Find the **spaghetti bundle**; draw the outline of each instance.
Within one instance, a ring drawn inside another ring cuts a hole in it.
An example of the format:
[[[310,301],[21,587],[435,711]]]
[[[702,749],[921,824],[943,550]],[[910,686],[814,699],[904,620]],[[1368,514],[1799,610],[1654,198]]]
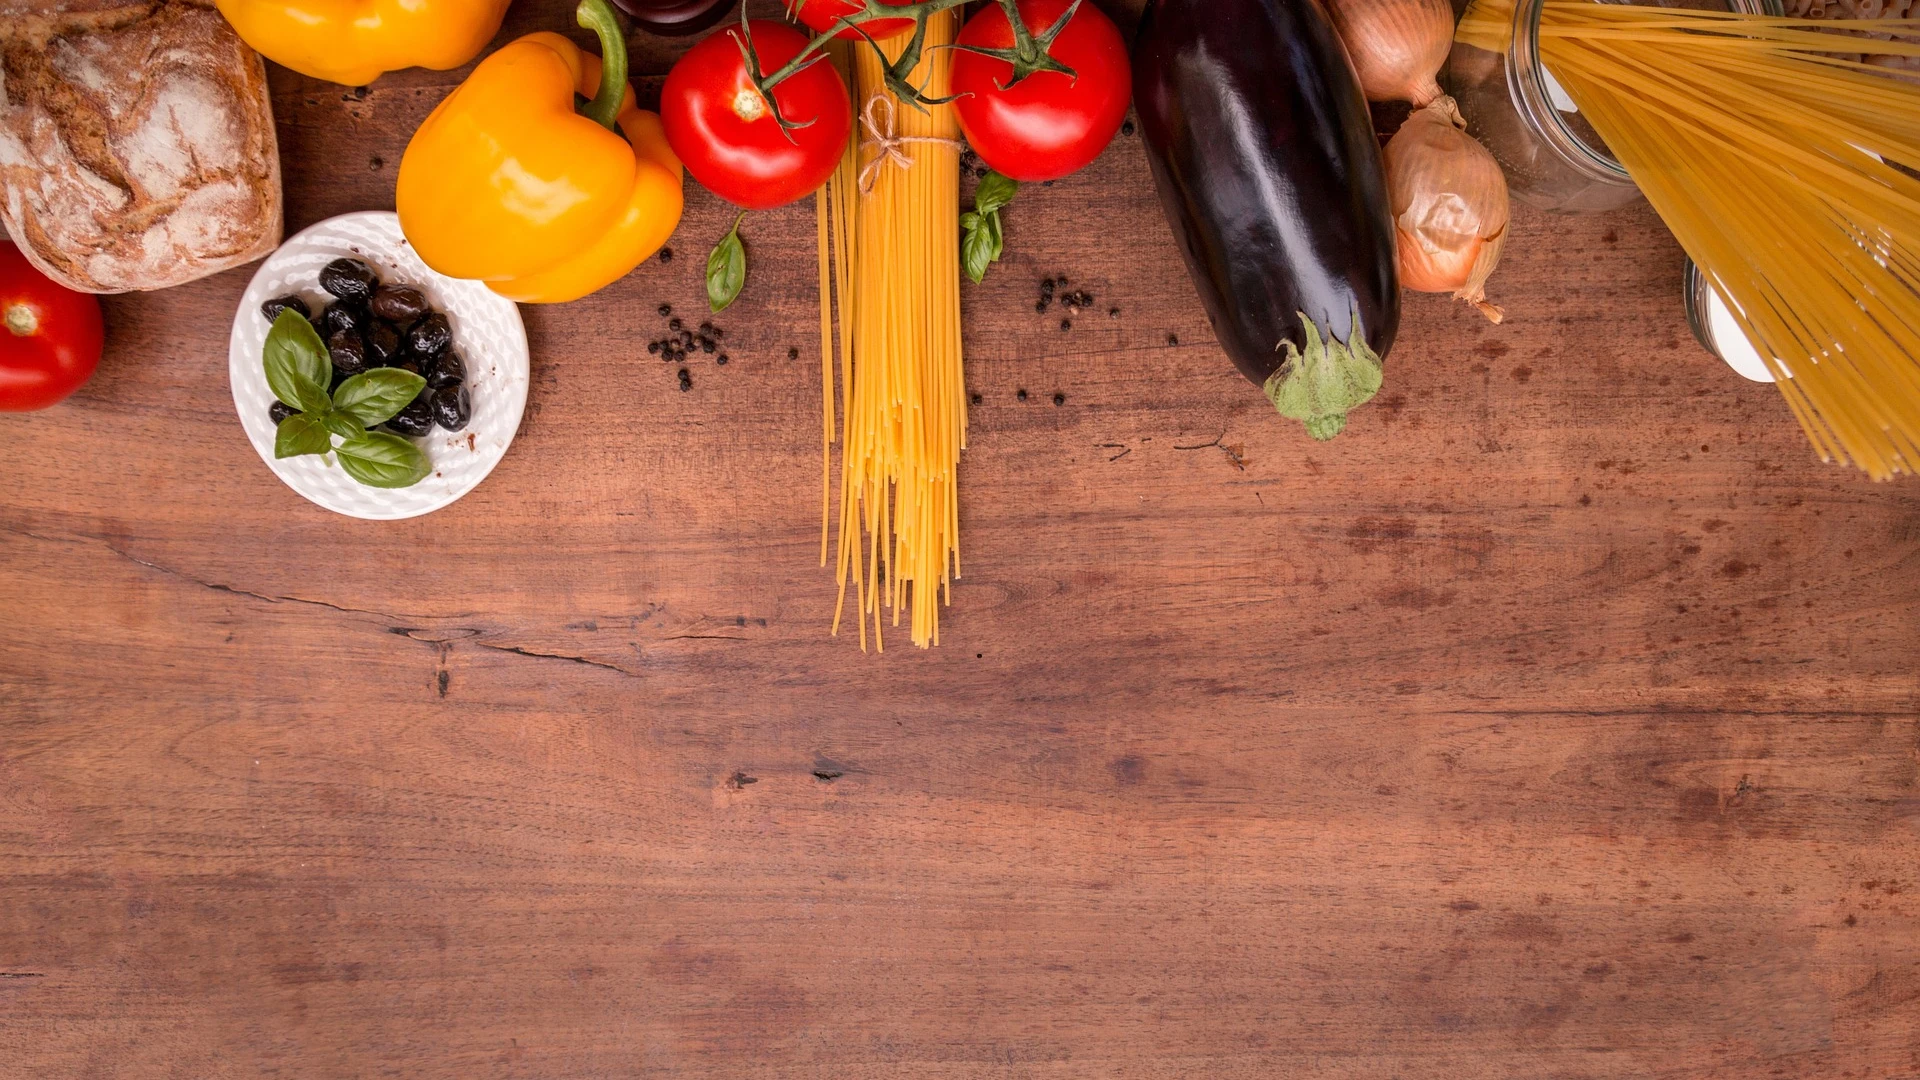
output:
[[[1561,0],[1544,0],[1539,33],[1539,54],[1705,275],[1766,360],[1797,419],[1824,458],[1850,461],[1879,479],[1920,468],[1920,184],[1908,170],[1920,169],[1920,86],[1888,75],[1886,69],[1841,54],[1848,40],[1835,33],[1914,34],[1920,20],[1810,20]],[[1512,34],[1513,0],[1477,0],[1458,27],[1458,41],[1504,53]],[[1920,43],[1897,39],[1874,44],[1875,52],[1920,57]]]
[[[823,467],[822,565],[834,558],[839,589],[833,630],[842,624],[849,582],[853,583],[862,649],[870,616],[876,648],[882,647],[882,610],[891,609],[895,627],[909,610],[911,641],[924,648],[938,643],[938,596],[959,573],[957,471],[967,425],[959,303],[959,130],[950,105],[905,106],[885,87],[883,63],[865,42],[848,49],[836,42],[835,61],[850,66],[861,133],[818,198],[821,259],[824,436],[829,449]],[[957,10],[929,17],[922,58],[910,78],[931,99],[948,97]],[[835,437],[834,372],[837,351],[842,435],[837,545],[830,545],[826,519],[832,503],[830,446]],[[896,59],[907,42],[898,38],[885,46]],[[833,349],[833,310],[838,306],[838,350]]]

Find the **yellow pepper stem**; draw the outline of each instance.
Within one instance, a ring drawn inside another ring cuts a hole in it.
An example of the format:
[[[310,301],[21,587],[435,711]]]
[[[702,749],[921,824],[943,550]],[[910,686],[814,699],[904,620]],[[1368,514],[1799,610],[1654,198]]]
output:
[[[580,108],[581,114],[612,131],[618,132],[616,121],[628,84],[628,56],[623,29],[615,12],[607,0],[580,0],[576,13],[578,25],[594,31],[601,42],[601,80],[596,96]]]

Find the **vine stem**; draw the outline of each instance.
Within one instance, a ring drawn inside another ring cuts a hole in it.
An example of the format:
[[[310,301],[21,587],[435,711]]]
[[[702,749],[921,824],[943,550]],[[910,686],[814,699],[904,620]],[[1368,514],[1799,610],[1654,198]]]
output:
[[[815,36],[804,49],[770,75],[762,71],[751,42],[749,23],[743,3],[738,44],[747,63],[749,75],[769,105],[771,113],[784,130],[806,126],[788,121],[782,114],[771,92],[782,82],[826,58],[825,44],[845,30],[854,30],[879,55],[888,73],[887,83],[905,100],[919,108],[938,102],[927,99],[906,81],[919,60],[927,20],[933,15],[963,6],[970,0],[927,0],[895,6],[876,0],[858,0],[864,7],[839,18],[826,32]],[[1012,50],[990,50],[959,46],[949,46],[1007,60],[1015,69],[1008,87],[1039,71],[1055,71],[1074,77],[1074,72],[1048,55],[1052,42],[1077,11],[1082,0],[1076,0],[1055,25],[1036,37],[1020,16],[1016,0],[995,0],[1008,20],[1016,40]],[[916,23],[912,44],[897,62],[889,60],[878,42],[864,30],[864,24],[881,19],[910,19]],[[787,0],[789,13],[806,1]]]

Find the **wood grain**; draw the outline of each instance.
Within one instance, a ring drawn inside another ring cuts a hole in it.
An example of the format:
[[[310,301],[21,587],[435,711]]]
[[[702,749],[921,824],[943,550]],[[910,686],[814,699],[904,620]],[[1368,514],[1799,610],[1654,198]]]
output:
[[[9,1076],[862,1077],[1844,1078],[1920,1074],[1920,492],[1815,462],[1775,390],[1742,382],[1690,341],[1680,308],[1680,254],[1645,207],[1580,219],[1521,212],[1493,293],[1512,315],[1499,329],[1441,298],[1412,297],[1385,391],[1333,444],[1312,445],[1218,354],[1157,209],[1138,139],[1122,139],[1086,174],[1024,195],[1009,213],[1007,262],[966,296],[973,422],[963,481],[964,569],[936,651],[868,654],[826,635],[833,587],[817,564],[818,382],[811,207],[753,215],[745,229],[755,271],[728,326],[731,365],[694,364],[691,392],[644,350],[658,303],[697,304],[700,257],[731,218],[696,190],[676,251],[583,303],[526,310],[536,369],[528,417],[504,465],[465,501],[422,520],[378,525],[330,516],[278,484],[239,432],[224,375],[226,330],[249,271],[107,303],[111,347],[95,381],[61,409],[3,420],[0,516],[0,1058]],[[360,94],[273,70],[291,229],[343,211],[386,206],[405,137],[461,73],[399,72]],[[1032,310],[1039,278],[1062,273],[1099,302],[1069,333]],[[566,21],[562,3],[518,3],[502,38]],[[645,42],[636,69],[662,74],[676,47]]]

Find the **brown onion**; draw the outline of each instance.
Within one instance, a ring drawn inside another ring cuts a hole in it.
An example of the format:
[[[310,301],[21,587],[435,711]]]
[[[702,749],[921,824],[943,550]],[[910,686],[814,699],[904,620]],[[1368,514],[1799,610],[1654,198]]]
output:
[[[1485,282],[1497,265],[1508,229],[1510,209],[1506,180],[1492,154],[1468,134],[1452,98],[1442,96],[1411,115],[1385,148],[1385,168],[1396,231],[1397,262],[1402,285],[1420,292],[1447,292],[1475,306],[1492,322],[1499,323],[1505,313],[1485,299]]]
[[[1355,69],[1366,97],[1373,102],[1408,101],[1422,108],[1442,93],[1435,79],[1451,48],[1454,31],[1454,16],[1450,0],[1329,0],[1330,15]]]

